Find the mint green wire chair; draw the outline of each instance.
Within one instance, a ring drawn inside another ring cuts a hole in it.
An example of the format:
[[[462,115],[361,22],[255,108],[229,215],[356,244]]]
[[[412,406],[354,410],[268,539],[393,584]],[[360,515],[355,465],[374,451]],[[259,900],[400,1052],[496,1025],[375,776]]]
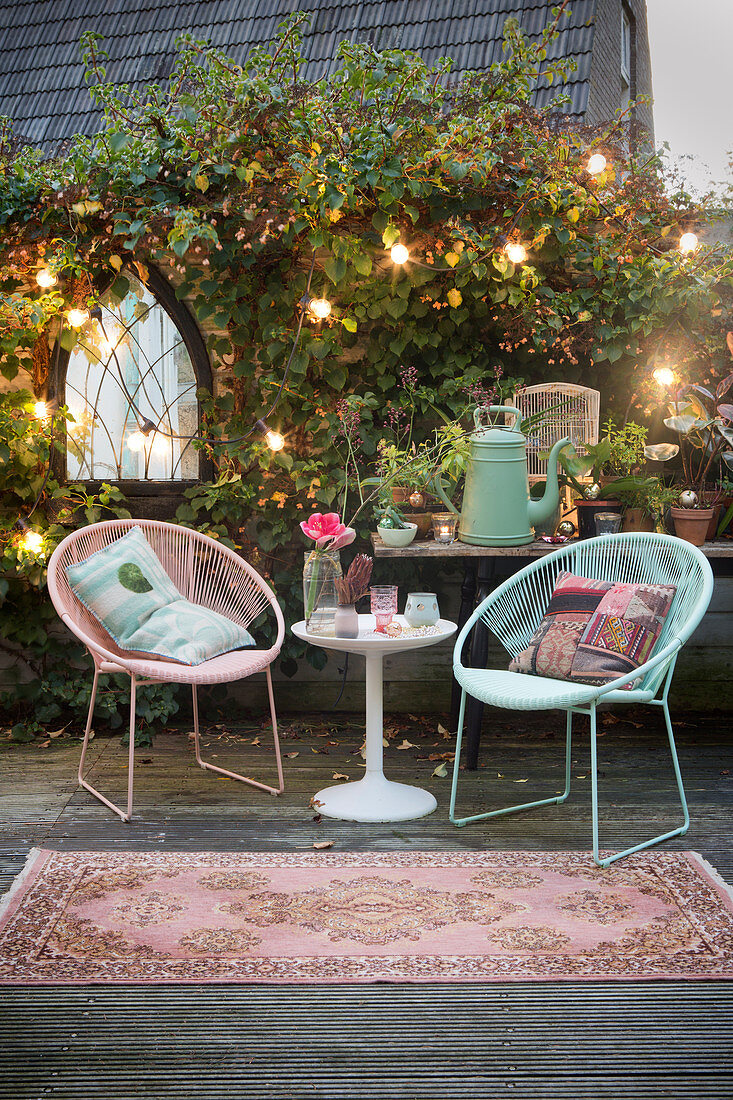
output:
[[[572,544],[537,560],[498,586],[476,609],[459,634],[454,649],[454,676],[462,689],[450,805],[450,821],[458,826],[534,807],[564,802],[569,795],[573,713],[590,715],[593,859],[602,868],[622,857],[687,832],[690,819],[677,756],[668,705],[668,694],[678,653],[703,618],[713,591],[713,575],[708,561],[699,549],[672,536],[647,533],[610,534]],[[650,659],[636,670],[599,687],[506,671],[467,668],[462,662],[462,654],[467,637],[480,618],[512,657],[527,647],[546,610],[558,575],[563,571],[590,578],[625,583],[675,584],[677,592]],[[683,815],[683,825],[602,859],[599,853],[596,711],[599,703],[647,704],[662,707]],[[484,703],[510,710],[560,709],[567,712],[565,788],[561,795],[460,818],[455,812],[466,698],[468,694]],[[642,676],[643,680],[635,689],[622,690],[622,686]]]

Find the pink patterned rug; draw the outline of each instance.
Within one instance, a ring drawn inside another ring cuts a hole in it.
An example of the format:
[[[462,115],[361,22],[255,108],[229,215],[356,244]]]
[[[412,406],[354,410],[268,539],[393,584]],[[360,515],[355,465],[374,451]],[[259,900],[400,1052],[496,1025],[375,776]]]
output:
[[[191,982],[342,983],[383,981],[466,982],[527,980],[733,978],[733,903],[730,891],[709,865],[694,853],[659,851],[628,857],[604,871],[596,867],[588,854],[575,852],[261,853],[55,852],[35,849],[0,912],[0,982],[20,984],[114,982],[163,983]]]

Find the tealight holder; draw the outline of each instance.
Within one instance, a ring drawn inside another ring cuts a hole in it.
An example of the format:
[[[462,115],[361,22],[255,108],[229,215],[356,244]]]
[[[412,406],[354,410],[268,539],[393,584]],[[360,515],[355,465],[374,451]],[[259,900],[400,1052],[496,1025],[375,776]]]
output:
[[[435,543],[447,544],[455,542],[458,519],[458,515],[451,512],[447,513],[443,513],[433,514],[432,524]]]

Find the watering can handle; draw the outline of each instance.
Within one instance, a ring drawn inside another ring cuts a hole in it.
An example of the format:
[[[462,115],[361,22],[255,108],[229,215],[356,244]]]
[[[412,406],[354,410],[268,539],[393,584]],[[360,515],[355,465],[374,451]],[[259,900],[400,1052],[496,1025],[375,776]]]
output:
[[[509,430],[518,430],[522,417],[522,413],[516,407],[505,405],[492,405],[490,406],[478,406],[474,411],[474,422],[477,429],[485,427],[481,422],[481,416],[483,412],[495,413],[505,413],[514,414],[515,418],[514,423],[510,426]]]

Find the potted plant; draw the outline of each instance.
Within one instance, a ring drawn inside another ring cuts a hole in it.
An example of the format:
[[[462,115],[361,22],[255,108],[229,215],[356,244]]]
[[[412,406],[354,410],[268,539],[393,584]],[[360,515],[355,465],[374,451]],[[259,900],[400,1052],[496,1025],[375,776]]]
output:
[[[374,510],[378,520],[377,527],[377,532],[387,546],[396,547],[404,547],[410,544],[417,535],[417,523],[405,521],[399,506],[383,499]]]
[[[597,513],[607,511],[620,513],[622,509],[620,500],[608,492],[602,485],[602,479],[607,468],[611,452],[611,445],[609,437],[605,436],[596,444],[585,444],[586,455],[579,455],[572,444],[559,453],[559,461],[564,471],[566,484],[570,485],[578,495],[574,501],[578,518],[578,535],[581,539],[595,536],[595,517]],[[585,484],[579,479],[587,479]]]
[[[600,479],[606,490],[621,498],[624,505],[623,531],[654,531],[654,521],[651,510],[647,505],[647,493],[656,491],[658,478],[640,477],[646,460],[645,447],[648,429],[630,420],[619,427],[610,416],[603,427],[610,444],[610,453],[607,465],[608,475]]]
[[[668,486],[660,475],[647,471],[646,462],[667,462],[679,453],[679,447],[673,443],[642,445],[641,456],[641,465],[637,463],[630,469],[628,463],[626,475],[606,484],[606,491],[620,498],[624,506],[623,531],[665,531],[664,520],[666,511],[678,499],[679,491]],[[616,470],[623,466],[617,461]],[[647,433],[643,428],[645,439]]]
[[[719,477],[722,464],[733,470],[733,405],[721,401],[733,384],[733,372],[718,384],[714,393],[706,387],[698,384],[688,384],[677,391],[670,406],[671,415],[664,420],[665,425],[679,435],[684,482],[677,504],[670,509],[677,535],[698,546],[704,543],[715,514],[713,505],[708,503],[711,482]]]

